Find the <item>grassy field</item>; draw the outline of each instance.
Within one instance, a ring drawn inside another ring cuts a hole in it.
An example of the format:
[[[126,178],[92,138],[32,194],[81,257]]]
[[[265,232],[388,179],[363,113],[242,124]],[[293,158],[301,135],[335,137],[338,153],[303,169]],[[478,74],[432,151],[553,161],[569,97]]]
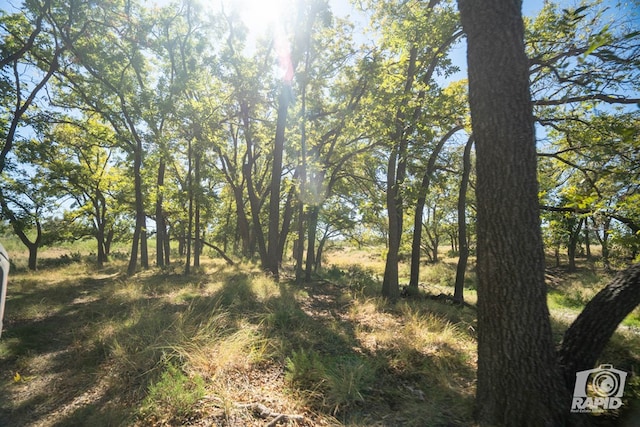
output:
[[[422,267],[423,296],[391,305],[378,297],[383,264],[380,250],[357,250],[346,247],[328,254],[327,270],[311,284],[297,285],[286,279],[277,284],[252,264],[230,266],[205,256],[202,268],[189,277],[182,275],[182,268],[152,269],[127,278],[125,260],[113,260],[105,269],[96,269],[85,254],[62,249],[43,251],[40,272],[26,271],[24,253],[9,249],[16,266],[10,277],[5,326],[0,345],[0,426],[25,426],[218,425],[229,426],[272,425],[429,426],[473,426],[476,359],[474,271],[469,272],[465,297],[469,304],[463,308],[425,294],[451,294],[456,260],[445,258],[439,264]],[[557,340],[589,299],[611,278],[597,269],[584,266],[575,274],[556,271],[551,275],[549,301]],[[623,322],[601,360],[632,373],[640,370],[640,309]],[[624,409],[638,404],[640,382],[634,375],[626,387]],[[601,417],[602,424],[621,423],[621,419]]]

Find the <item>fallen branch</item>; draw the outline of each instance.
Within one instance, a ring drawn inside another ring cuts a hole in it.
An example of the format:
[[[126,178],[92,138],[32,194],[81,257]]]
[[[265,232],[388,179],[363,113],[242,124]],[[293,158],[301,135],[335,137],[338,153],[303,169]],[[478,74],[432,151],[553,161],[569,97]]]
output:
[[[280,413],[271,410],[264,405],[260,403],[250,403],[248,404],[236,404],[235,406],[239,408],[251,410],[255,416],[263,419],[274,418],[267,425],[267,427],[272,427],[276,425],[280,422],[299,421],[304,421],[304,416],[300,415],[296,415]]]
[[[213,249],[226,261],[228,265],[235,265],[234,261],[229,258],[224,252],[223,250],[216,246],[201,239],[199,239],[200,243],[201,243]]]

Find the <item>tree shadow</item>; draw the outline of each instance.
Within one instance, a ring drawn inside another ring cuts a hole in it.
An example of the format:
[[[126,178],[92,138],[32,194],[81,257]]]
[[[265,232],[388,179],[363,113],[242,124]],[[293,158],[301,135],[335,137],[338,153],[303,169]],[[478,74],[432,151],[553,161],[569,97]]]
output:
[[[326,371],[317,388],[308,390],[290,381],[285,386],[316,410],[347,424],[384,425],[470,425],[475,374],[473,361],[461,350],[444,342],[433,348],[421,348],[409,339],[389,339],[388,344],[372,347],[362,341],[363,324],[349,313],[352,304],[348,289],[324,281],[300,286],[285,281],[264,295],[253,281],[265,279],[262,273],[237,266],[223,267],[189,277],[170,271],[157,271],[140,275],[131,284],[123,276],[111,274],[104,278],[80,277],[48,286],[44,280],[26,278],[12,290],[10,303],[7,307],[8,326],[0,343],[0,397],[0,425],[24,426],[39,423],[54,425],[124,425],[133,423],[149,385],[158,377],[167,358],[180,358],[174,350],[186,344],[204,328],[219,328],[221,334],[232,335],[248,323],[259,329],[276,350],[269,357],[287,373],[287,363],[303,350],[318,356]],[[379,309],[400,328],[405,320],[402,312],[393,306],[383,306]],[[434,302],[417,303],[416,313],[426,315],[437,308]],[[212,312],[226,313],[220,325],[207,323]],[[213,280],[220,283],[213,291],[204,285]],[[167,298],[180,290],[182,298]],[[17,371],[22,376],[18,382],[12,379]],[[402,332],[389,330],[390,337]]]

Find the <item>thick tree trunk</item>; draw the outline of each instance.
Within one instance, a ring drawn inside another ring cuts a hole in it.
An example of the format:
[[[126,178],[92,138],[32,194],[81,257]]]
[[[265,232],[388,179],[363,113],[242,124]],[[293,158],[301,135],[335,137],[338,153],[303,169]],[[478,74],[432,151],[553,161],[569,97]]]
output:
[[[470,137],[465,147],[463,157],[463,170],[459,192],[457,209],[458,215],[458,227],[459,249],[459,258],[457,266],[455,283],[454,288],[454,301],[462,304],[464,301],[464,282],[469,251],[467,240],[466,213],[466,196],[471,168],[471,150],[473,143],[473,137]]]
[[[478,336],[477,417],[481,425],[554,426],[563,425],[569,403],[568,394],[556,359],[546,299],[543,244],[540,228],[534,124],[529,84],[529,63],[524,50],[524,28],[521,16],[521,0],[458,0],[462,23],[467,36],[470,103],[474,137],[476,141],[477,170]]]
[[[558,355],[569,389],[573,390],[576,372],[593,368],[606,345],[618,326],[633,309],[640,304],[640,264],[636,264],[616,276],[613,281],[601,291],[592,299],[565,333]]]

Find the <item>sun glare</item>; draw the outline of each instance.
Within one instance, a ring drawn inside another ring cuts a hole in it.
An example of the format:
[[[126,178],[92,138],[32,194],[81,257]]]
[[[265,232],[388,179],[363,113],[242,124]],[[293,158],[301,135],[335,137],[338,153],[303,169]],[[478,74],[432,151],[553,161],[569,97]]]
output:
[[[287,0],[231,0],[231,6],[238,14],[247,26],[250,32],[256,37],[264,36],[267,31],[277,31],[277,27],[283,23],[287,12],[286,8]]]

